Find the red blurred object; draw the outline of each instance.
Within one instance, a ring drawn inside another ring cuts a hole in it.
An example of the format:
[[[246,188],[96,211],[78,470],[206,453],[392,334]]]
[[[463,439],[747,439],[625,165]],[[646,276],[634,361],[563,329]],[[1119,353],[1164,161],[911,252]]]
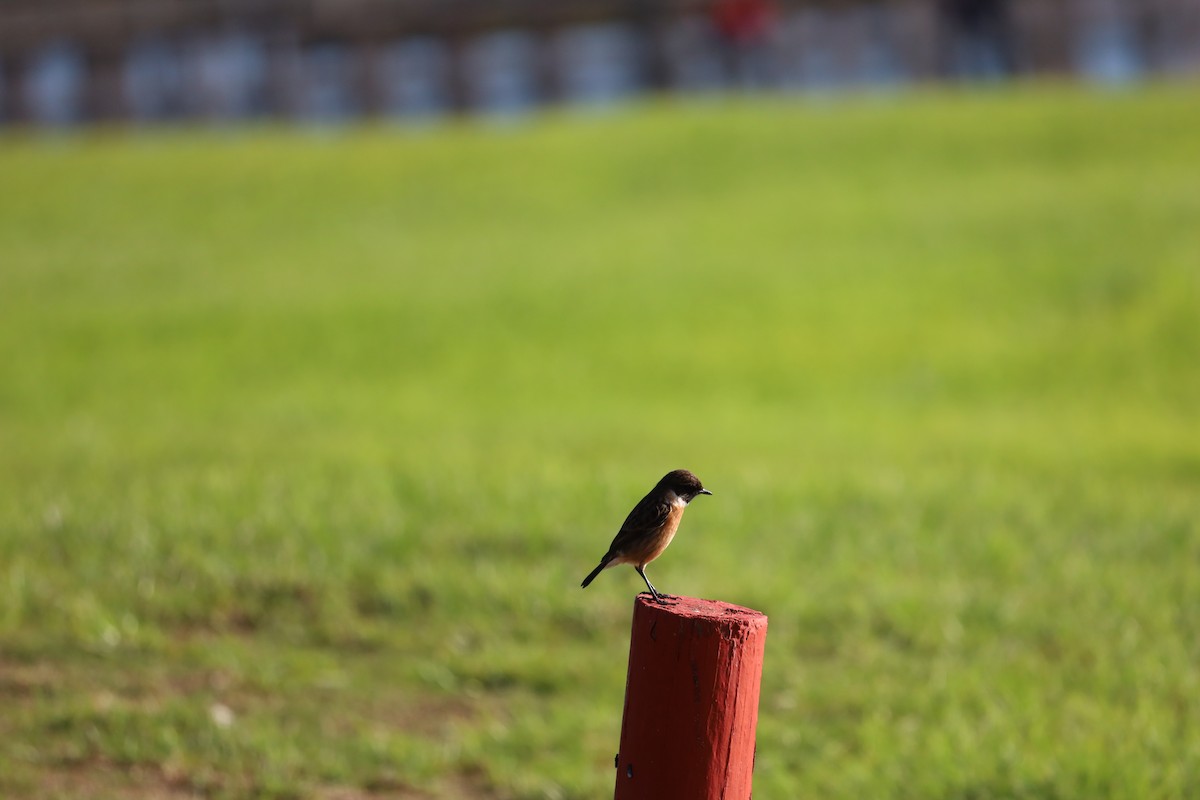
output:
[[[718,0],[713,4],[711,12],[713,24],[720,35],[728,42],[742,44],[758,41],[764,38],[774,22],[776,15],[775,5],[769,0]]]
[[[750,800],[761,678],[768,618],[758,611],[729,604],[686,597],[673,598],[661,605],[640,594],[634,608],[627,686],[618,761],[615,800]]]

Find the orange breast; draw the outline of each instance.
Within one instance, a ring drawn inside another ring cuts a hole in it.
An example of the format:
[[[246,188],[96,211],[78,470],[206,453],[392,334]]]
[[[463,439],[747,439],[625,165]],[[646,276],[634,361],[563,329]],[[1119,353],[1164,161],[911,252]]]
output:
[[[624,555],[622,560],[628,563],[636,564],[643,567],[660,556],[670,543],[676,532],[683,514],[684,506],[680,505],[672,508],[665,522],[656,532],[649,534],[641,541],[633,544]]]

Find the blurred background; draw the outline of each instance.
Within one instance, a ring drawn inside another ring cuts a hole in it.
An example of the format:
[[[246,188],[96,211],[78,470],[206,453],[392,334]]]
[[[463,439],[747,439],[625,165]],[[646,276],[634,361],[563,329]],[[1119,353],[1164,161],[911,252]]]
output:
[[[594,798],[612,793],[636,573],[622,567],[579,589],[632,505],[669,469],[691,468],[715,494],[693,503],[670,549],[647,572],[660,590],[753,606],[769,615],[754,788],[759,798],[1194,800],[1200,782],[1200,0],[901,0],[879,3],[327,0],[0,0],[0,799],[248,798],[351,800]]]
[[[930,80],[998,80],[1014,76],[1077,75],[1105,83],[1122,83],[1147,76],[1192,73],[1200,68],[1200,4],[1193,0],[900,0],[885,2],[778,0],[560,0],[551,3],[402,0],[103,0],[11,0],[0,5],[0,121],[55,126],[116,119],[145,123],[191,120],[231,121],[270,118],[333,122],[368,116],[417,121],[457,112],[515,115],[549,103],[607,106],[646,92],[710,92],[733,88],[818,93],[853,89],[887,89]]]

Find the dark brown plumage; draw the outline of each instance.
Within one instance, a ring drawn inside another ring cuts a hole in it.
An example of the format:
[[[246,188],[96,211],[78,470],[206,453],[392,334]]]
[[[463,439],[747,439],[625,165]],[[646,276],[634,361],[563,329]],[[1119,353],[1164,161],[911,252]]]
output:
[[[712,494],[692,472],[680,469],[668,473],[658,483],[631,511],[597,567],[583,581],[581,587],[587,587],[602,570],[621,564],[631,564],[642,578],[655,599],[660,601],[666,596],[659,593],[646,577],[644,570],[646,565],[661,555],[674,537],[687,504],[699,494]]]

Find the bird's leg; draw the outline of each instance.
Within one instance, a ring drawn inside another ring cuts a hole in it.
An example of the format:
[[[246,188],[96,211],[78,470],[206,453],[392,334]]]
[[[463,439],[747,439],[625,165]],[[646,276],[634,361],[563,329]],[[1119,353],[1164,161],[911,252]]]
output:
[[[660,594],[650,582],[645,574],[642,566],[639,565],[634,567],[638,573],[643,579],[656,602],[663,603],[665,599],[670,596],[661,594]]]
[[[649,591],[656,601],[660,596],[646,576],[641,565],[635,565],[636,572],[641,576]]]

